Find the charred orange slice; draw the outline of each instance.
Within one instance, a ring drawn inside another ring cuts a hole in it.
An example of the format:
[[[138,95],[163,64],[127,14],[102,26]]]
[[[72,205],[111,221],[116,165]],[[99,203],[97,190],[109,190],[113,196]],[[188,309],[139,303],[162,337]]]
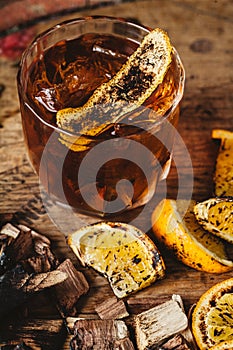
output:
[[[194,309],[192,317],[192,330],[198,346],[201,350],[210,349],[214,350],[227,349],[233,349],[233,278],[231,278],[218,283],[205,292],[198,301]]]
[[[226,341],[220,342],[220,343],[210,348],[210,350],[233,350],[233,340],[228,340]]]
[[[164,277],[165,271],[165,266],[162,258],[156,246],[148,236],[134,226],[128,224],[116,222],[100,222],[96,224],[86,226],[82,228],[70,235],[68,242],[74,252],[82,263],[94,269],[105,276],[108,280],[116,296],[121,298],[148,286],[157,280]]]
[[[213,273],[222,273],[231,270],[233,267],[233,262],[228,258],[223,241],[219,238],[204,230],[197,221],[193,212],[193,208],[196,203],[195,201],[191,201],[190,205],[184,200],[163,199],[155,209],[152,216],[152,225],[154,234],[157,239],[164,244],[167,248],[173,252],[177,259],[183,262],[184,264],[197,270]]]
[[[162,82],[172,60],[172,47],[169,39],[166,33],[162,30],[157,28],[147,34],[139,46],[113,78],[107,82],[102,84],[95,90],[90,98],[83,106],[76,108],[66,108],[57,112],[57,125],[63,129],[82,134],[94,136],[101,126],[118,121],[122,115],[130,112],[139,106],[143,104],[156,88]]]
[[[210,350],[233,350],[233,340],[227,340],[229,341],[225,341],[221,342],[218,344],[210,348]]]
[[[220,197],[225,196],[233,196],[233,156],[232,158],[233,152],[233,132],[226,130],[216,129],[212,131],[212,139],[221,139],[221,144],[219,150],[218,156],[217,157],[214,177],[215,187],[215,192],[216,196]]]
[[[220,129],[213,129],[212,132],[212,138],[215,139],[233,139],[233,132],[229,131],[230,130]]]
[[[203,228],[216,235],[232,243],[233,243],[233,198],[211,198],[207,200],[199,203],[194,206],[194,213],[198,221],[203,227]]]

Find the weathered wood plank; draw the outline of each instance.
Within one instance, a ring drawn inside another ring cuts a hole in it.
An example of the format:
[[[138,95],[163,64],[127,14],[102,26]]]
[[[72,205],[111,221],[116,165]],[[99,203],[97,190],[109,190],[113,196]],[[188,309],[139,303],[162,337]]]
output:
[[[212,195],[213,189],[212,179],[219,143],[211,140],[211,132],[213,128],[233,129],[233,121],[232,117],[233,103],[232,97],[233,89],[232,51],[233,9],[231,2],[227,0],[218,1],[206,0],[147,0],[130,3],[118,3],[113,6],[107,6],[68,15],[61,18],[56,18],[38,23],[33,29],[36,33],[62,20],[83,15],[95,15],[99,14],[133,18],[151,27],[161,27],[167,30],[183,61],[186,71],[186,84],[178,130],[186,145],[192,161],[192,168],[187,167],[182,151],[178,150],[178,170],[174,163],[167,181],[167,196],[174,198],[177,193],[177,171],[181,175],[180,192],[185,195],[190,188],[186,180],[193,170],[194,176],[193,197],[197,200],[202,200]],[[69,258],[77,265],[78,261],[67,245],[65,235],[52,223],[43,206],[37,178],[27,160],[23,139],[16,85],[17,64],[1,56],[0,61],[0,189],[0,219],[2,224],[9,221],[25,224],[46,235],[52,242],[53,251],[60,260]],[[170,298],[172,294],[178,294],[182,297],[186,311],[196,302],[200,295],[216,282],[231,277],[231,273],[216,275],[198,272],[179,263],[163,248],[159,246],[167,267],[165,279],[156,283],[152,286],[129,297],[126,303],[128,312],[132,316]],[[28,304],[27,309],[17,315],[17,320],[9,320],[4,329],[0,329],[0,341],[15,340],[22,340],[33,349],[69,349],[69,337],[56,309],[44,294],[37,298],[32,298]],[[103,302],[103,297],[110,298],[113,294],[106,280],[90,269],[82,269],[90,287],[88,294],[77,303],[78,316],[86,318],[98,318],[95,308]],[[151,212],[149,211],[140,228],[147,227]]]
[[[7,324],[7,327],[3,327],[6,325],[1,325],[1,331],[0,344],[6,344],[10,338],[14,342],[23,342],[32,349],[69,349],[69,339],[66,328],[62,320],[54,319],[28,319],[15,322],[11,322]]]

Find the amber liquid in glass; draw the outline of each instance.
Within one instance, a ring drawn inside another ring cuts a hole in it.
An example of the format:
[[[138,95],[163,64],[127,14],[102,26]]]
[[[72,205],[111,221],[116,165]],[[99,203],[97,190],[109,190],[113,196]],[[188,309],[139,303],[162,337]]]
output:
[[[35,171],[40,174],[40,179],[45,190],[58,201],[64,202],[64,195],[67,204],[81,212],[100,214],[108,214],[108,205],[117,198],[123,203],[119,210],[134,208],[145,203],[155,189],[157,182],[168,165],[170,160],[173,138],[171,131],[167,125],[162,123],[158,126],[156,120],[164,115],[156,115],[156,111],[162,111],[164,106],[170,107],[177,92],[179,82],[173,61],[163,81],[144,104],[146,108],[126,116],[116,123],[105,124],[100,132],[95,137],[88,137],[84,148],[71,149],[61,141],[61,132],[54,132],[50,125],[56,126],[56,111],[68,107],[77,107],[83,105],[98,86],[112,78],[122,65],[138,46],[135,42],[111,35],[85,34],[77,39],[60,42],[46,51],[30,67],[27,84],[27,98],[37,115],[24,104],[22,107],[23,125],[30,160]],[[112,140],[111,158],[97,170],[95,169],[96,159],[90,157],[84,177],[78,180],[78,174],[81,162],[91,149],[105,140]],[[166,118],[171,125],[176,126],[178,121],[179,112],[178,107]],[[151,157],[144,156],[142,147],[134,148],[135,144],[125,143],[125,140],[133,140],[146,147],[151,152]],[[131,187],[122,185],[117,192],[117,183],[123,179],[127,180]],[[90,190],[96,185],[98,196]],[[135,151],[137,155],[140,162],[135,161]],[[93,184],[93,173],[97,174]],[[122,150],[122,157],[119,156],[119,150]],[[85,200],[82,193],[86,193]],[[52,140],[50,137],[53,131]],[[44,151],[46,146],[46,155]],[[61,173],[62,179],[59,179]]]

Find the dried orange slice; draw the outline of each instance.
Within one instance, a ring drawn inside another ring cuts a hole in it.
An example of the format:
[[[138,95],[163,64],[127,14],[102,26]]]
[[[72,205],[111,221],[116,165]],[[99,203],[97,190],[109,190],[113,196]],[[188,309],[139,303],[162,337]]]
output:
[[[233,139],[233,132],[229,131],[230,130],[220,129],[213,129],[212,132],[212,138],[215,139]]]
[[[233,267],[233,262],[228,257],[225,250],[225,246],[221,239],[204,230],[197,221],[193,212],[193,208],[196,203],[195,201],[191,201],[189,208],[187,201],[181,200],[163,199],[158,205],[153,212],[152,217],[152,224],[155,237],[174,253],[178,260],[189,266],[198,270],[213,273],[222,273],[231,270]],[[185,212],[186,208],[188,208],[186,214]]]
[[[221,143],[218,154],[216,162],[215,173],[214,177],[215,187],[215,192],[216,196],[220,197],[225,196],[233,196],[233,156],[232,158],[233,150],[233,132],[226,130],[216,129],[212,131],[212,138],[217,139],[221,138]]]
[[[213,349],[233,349],[229,344],[233,345],[233,278],[228,279],[218,283],[205,292],[198,301],[194,309],[192,316],[192,330],[197,344],[201,350],[209,349],[213,347]],[[227,347],[223,347],[224,342],[228,343]]]
[[[102,125],[100,126],[95,128],[88,131],[88,135],[77,135],[70,133],[64,133],[60,134],[59,141],[71,150],[75,152],[80,152],[88,150],[92,145],[95,146],[97,141],[92,139],[92,136],[96,136],[100,134],[105,132],[110,126],[111,125]]]
[[[233,350],[233,340],[227,340],[229,341],[225,341],[221,342],[218,344],[210,348],[210,350]]]
[[[172,48],[168,35],[162,30],[157,28],[149,32],[145,37],[135,52],[130,56],[126,62],[113,78],[99,86],[94,92],[87,102],[83,106],[76,108],[66,108],[57,112],[57,125],[66,130],[78,132],[82,134],[94,136],[96,131],[100,126],[118,121],[121,116],[132,111],[137,107],[143,104],[145,100],[149,97],[156,88],[162,82],[172,60]]]
[[[147,235],[133,226],[128,224],[116,222],[99,222],[99,223],[83,227],[69,236],[68,243],[83,264],[91,267],[105,276],[108,280],[116,296],[121,298],[148,286],[158,279],[164,277],[165,271],[165,266],[162,258],[157,248]]]
[[[194,213],[198,221],[203,227],[203,228],[216,235],[232,243],[233,243],[233,198],[211,198],[207,200],[199,203],[194,206]]]
[[[212,346],[211,346],[210,350],[232,350],[233,348],[233,340],[225,340],[227,341],[223,341],[216,345]]]

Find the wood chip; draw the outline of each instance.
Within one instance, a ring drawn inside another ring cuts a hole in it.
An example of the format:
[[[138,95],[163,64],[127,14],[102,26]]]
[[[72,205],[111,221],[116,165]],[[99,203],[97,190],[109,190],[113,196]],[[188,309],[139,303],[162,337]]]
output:
[[[181,335],[193,350],[198,350],[196,343],[193,336],[192,332],[190,328],[190,326],[188,323],[188,327],[184,329],[181,333]],[[173,293],[172,298],[173,300],[178,302],[178,303],[183,311],[184,312],[185,312],[184,305],[183,306],[183,301],[180,295],[174,294]],[[189,320],[189,316],[188,314],[188,318]]]
[[[35,252],[39,255],[42,255],[49,250],[51,250],[51,243],[49,239],[45,236],[39,233],[24,225],[19,225],[20,230],[24,232],[30,232],[32,236],[34,243],[34,248]]]
[[[17,265],[13,270],[7,271],[4,275],[0,277],[0,297],[1,303],[0,314],[0,318],[13,309],[26,301],[28,298],[36,293],[63,281],[67,278],[66,272],[58,271],[52,271],[47,273],[35,274],[29,274],[23,270],[22,265]]]
[[[9,324],[1,324],[1,341],[5,346],[5,347],[0,343],[0,349],[9,350],[59,350],[63,349],[63,345],[66,344],[66,339],[68,338],[66,329],[64,325],[63,320],[59,319],[54,319],[24,318],[20,319],[13,318]],[[67,346],[64,346],[64,349],[69,349],[69,346],[67,342]]]
[[[58,269],[56,270],[45,273],[36,274],[29,277],[29,278],[23,287],[23,291],[25,292],[34,293],[45,289],[63,282],[67,279],[67,273],[65,272],[59,271]]]
[[[68,329],[70,334],[73,334],[74,332],[74,327],[77,320],[82,319],[95,320],[99,320],[98,316],[94,314],[86,314],[86,315],[82,313],[82,317],[66,317],[65,322],[67,330]]]
[[[164,343],[162,345],[162,349],[165,350],[190,350],[192,349],[188,344],[185,339],[181,334],[178,334],[170,339]]]
[[[95,310],[98,314],[101,319],[120,319],[129,316],[125,304],[123,300],[119,300],[115,297],[111,297],[113,298],[109,298],[100,304],[96,306]]]
[[[135,349],[133,344],[131,340],[129,338],[125,338],[121,340],[115,342],[115,348],[113,349],[120,350],[133,350]]]
[[[12,344],[12,342],[9,344],[1,345],[0,343],[0,349],[3,350],[32,350],[31,347],[26,346],[24,343],[19,343],[13,342]]]
[[[26,271],[30,273],[39,273],[51,271],[54,267],[52,265],[50,260],[47,255],[42,255],[44,256],[34,256],[23,261],[22,263]]]
[[[166,339],[184,330],[188,327],[188,320],[186,316],[178,302],[174,300],[170,300],[157,306],[141,313],[135,317],[135,329],[137,345],[139,350],[145,350],[159,344]]]
[[[9,270],[19,262],[24,259],[33,256],[34,251],[34,247],[31,233],[22,231],[10,224],[6,224],[2,229],[0,233],[5,236],[5,235],[9,238],[6,240],[1,240],[0,255],[0,262],[1,260],[0,269],[0,275],[4,274],[8,270]]]
[[[47,272],[53,270],[54,270],[58,267],[59,263],[58,259],[56,258],[51,249],[51,243],[49,239],[43,235],[35,231],[24,225],[19,225],[20,230],[26,233],[26,232],[30,232],[31,235],[33,240],[34,250],[34,256],[27,259],[27,261],[24,261],[24,267],[27,268],[27,271],[32,272],[38,273],[43,272]]]
[[[4,274],[8,270],[12,268],[18,263],[20,262],[28,273],[39,273],[51,271],[56,269],[59,263],[50,248],[50,243],[49,239],[24,225],[15,226],[8,222],[5,226],[3,226],[0,232],[0,275]]]
[[[6,223],[1,229],[0,233],[3,234],[4,234],[15,239],[18,235],[20,233],[20,229],[17,228],[10,223]]]
[[[159,298],[157,295],[149,297],[147,296],[141,296],[137,294],[127,298],[126,302],[127,306],[127,310],[129,310],[129,313],[136,314],[138,314],[149,309],[169,300],[170,300],[170,296],[164,295],[159,295]]]
[[[84,275],[79,271],[76,270],[71,261],[67,259],[59,266],[59,262],[51,250],[51,244],[49,239],[28,227],[24,225],[15,226],[9,223],[2,228],[1,232],[4,237],[1,241],[0,252],[0,274],[4,274],[5,272],[15,268],[17,263],[20,263],[21,275],[18,266],[14,271],[19,275],[13,280],[10,272],[2,279],[6,282],[9,277],[8,287],[11,288],[15,284],[6,304],[5,310],[10,309],[9,300],[16,299],[11,305],[16,305],[21,303],[28,298],[28,295],[44,289],[50,286],[57,285],[53,292],[57,301],[57,305],[62,317],[76,314],[76,310],[75,306],[80,296],[88,292],[89,286]],[[3,283],[2,292],[8,294]]]
[[[121,320],[94,320],[80,319],[75,322],[74,327],[74,336],[71,341],[71,349],[74,350],[93,349],[104,350],[109,349],[128,350],[135,349],[128,335],[128,330],[126,324]]]
[[[55,294],[58,308],[63,317],[75,315],[77,311],[76,304],[80,297],[88,292],[89,288],[88,282],[82,272],[78,271],[74,266],[70,260],[71,259],[66,259],[57,269],[58,271],[66,273],[68,277],[64,282],[54,287]]]

